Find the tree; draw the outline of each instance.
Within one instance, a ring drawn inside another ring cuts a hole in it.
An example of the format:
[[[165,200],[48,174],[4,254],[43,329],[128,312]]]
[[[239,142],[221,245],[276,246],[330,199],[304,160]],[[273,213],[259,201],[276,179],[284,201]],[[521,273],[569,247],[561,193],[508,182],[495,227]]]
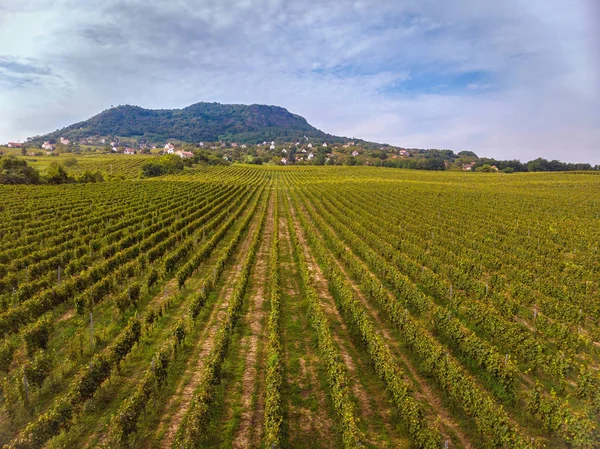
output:
[[[499,171],[498,170],[498,169],[488,164],[485,164],[475,170],[478,172],[485,172],[490,173]]]
[[[18,159],[13,156],[4,156],[0,158],[0,184],[41,184],[42,179],[38,171],[28,165],[26,161]]]
[[[63,165],[62,165],[57,162],[52,162],[49,167],[46,174],[46,179],[49,184],[61,184],[71,182],[74,180],[70,177],[69,176],[65,169]]]
[[[182,159],[175,155],[164,155],[159,158],[145,163],[142,167],[142,177],[154,177],[176,172],[184,169],[184,163]]]
[[[345,165],[352,166],[356,165],[356,158],[352,156],[350,156],[346,158]]]

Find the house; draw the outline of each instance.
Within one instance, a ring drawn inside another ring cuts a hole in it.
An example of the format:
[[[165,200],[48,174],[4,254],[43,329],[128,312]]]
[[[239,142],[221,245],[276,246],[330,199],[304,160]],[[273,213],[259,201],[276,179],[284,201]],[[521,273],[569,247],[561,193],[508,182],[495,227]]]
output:
[[[349,148],[349,144],[345,144],[344,143],[343,148]]]
[[[271,141],[271,145],[275,145],[275,142],[273,141]]]
[[[301,152],[303,153],[307,153],[307,150],[306,149],[302,149]]]
[[[52,146],[48,141],[45,141],[41,146],[42,149],[50,151],[54,150],[53,144]]]
[[[68,145],[70,144],[70,140],[66,138],[62,137],[60,137],[60,143],[64,145]]]
[[[204,142],[199,142],[198,146],[200,147],[204,147]]]
[[[233,142],[232,144],[231,142],[231,147],[238,147],[238,143]]]
[[[229,160],[228,156],[224,155],[223,158],[225,161],[229,161]]]
[[[271,143],[270,148],[270,150],[275,150],[275,146],[274,143]]]
[[[354,146],[355,144],[355,142],[349,142],[350,147],[351,146]]]
[[[300,144],[300,142],[296,142],[295,145],[295,146],[299,146]]]
[[[326,142],[325,141],[322,145],[323,147],[327,147],[328,146]]]
[[[359,156],[359,152],[355,150],[352,152],[352,156],[354,157]]]
[[[9,142],[7,145],[7,147],[12,148],[21,148],[22,146],[22,144],[17,142]]]
[[[312,152],[308,154],[308,160],[311,160],[315,157],[313,153]]]
[[[181,158],[184,159],[193,158],[194,156],[195,155],[191,152],[185,151],[180,150],[175,153],[177,155]]]
[[[164,149],[163,153],[172,154],[174,154],[175,150],[175,148],[173,144],[171,143],[167,143],[164,148]]]
[[[106,143],[106,139],[104,137],[102,140],[101,138],[101,143],[104,144]]]
[[[133,148],[131,148],[127,147],[127,149],[126,147],[123,153],[126,154],[131,155],[135,154],[135,152]]]
[[[287,161],[288,162],[286,158],[282,158],[281,161],[281,162],[283,165],[287,165]]]
[[[242,149],[246,149],[247,147],[247,145],[246,144],[242,144],[241,147]]]
[[[116,146],[112,146],[111,148],[112,152],[117,152],[118,150]]]
[[[267,144],[267,142],[266,141],[262,141],[264,142],[261,144],[266,146]]]
[[[286,154],[287,152],[287,150],[286,149],[282,149],[282,153]]]
[[[409,156],[409,152],[407,150],[403,149],[399,151],[399,155],[405,157]]]
[[[309,143],[307,146],[309,149],[313,147],[312,143]]]
[[[463,170],[466,171],[470,171],[472,170],[474,165],[475,165],[475,162],[470,162],[472,163],[464,164],[463,165]]]

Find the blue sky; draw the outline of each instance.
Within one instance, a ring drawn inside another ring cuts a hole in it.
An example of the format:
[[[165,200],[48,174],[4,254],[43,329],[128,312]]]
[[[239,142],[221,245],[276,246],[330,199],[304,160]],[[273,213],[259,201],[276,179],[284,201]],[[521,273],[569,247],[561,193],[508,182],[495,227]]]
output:
[[[133,104],[153,108],[183,107],[198,101],[276,104],[306,117],[311,124],[327,132],[410,147],[471,150],[481,155],[526,160],[541,157],[600,163],[600,3],[596,0],[507,0],[500,2],[473,0],[318,1],[250,0],[177,0],[166,2],[155,0],[1,0],[0,5],[0,142],[48,132],[94,115],[112,105]]]

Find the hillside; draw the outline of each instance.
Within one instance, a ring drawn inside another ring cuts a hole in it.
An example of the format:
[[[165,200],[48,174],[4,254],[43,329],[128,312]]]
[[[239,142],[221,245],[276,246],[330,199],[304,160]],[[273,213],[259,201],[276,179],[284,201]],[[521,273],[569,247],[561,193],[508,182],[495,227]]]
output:
[[[200,102],[181,109],[166,109],[154,110],[128,105],[111,108],[89,119],[42,136],[35,136],[34,142],[46,140],[52,141],[64,137],[73,140],[98,136],[109,137],[113,136],[142,138],[150,142],[162,142],[168,139],[175,139],[185,142],[214,141],[223,140],[252,143],[275,139],[289,141],[301,138],[305,136],[320,140],[341,141],[342,138],[327,134],[310,125],[304,118],[278,106],[208,103]]]

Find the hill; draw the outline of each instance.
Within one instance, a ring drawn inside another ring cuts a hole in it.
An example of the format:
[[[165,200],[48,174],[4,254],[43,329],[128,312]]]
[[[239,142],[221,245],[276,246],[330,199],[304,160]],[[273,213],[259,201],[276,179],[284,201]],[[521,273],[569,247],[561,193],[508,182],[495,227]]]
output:
[[[279,140],[292,141],[305,136],[319,140],[340,141],[344,139],[323,132],[312,126],[302,117],[279,106],[208,103],[200,102],[181,109],[164,109],[154,110],[128,105],[111,108],[89,119],[42,136],[35,136],[34,142],[46,140],[54,141],[62,137],[74,140],[98,136],[111,137],[139,138],[151,142],[162,142],[171,139],[192,143],[203,141],[215,141],[224,140],[248,143],[256,143],[265,140]]]

